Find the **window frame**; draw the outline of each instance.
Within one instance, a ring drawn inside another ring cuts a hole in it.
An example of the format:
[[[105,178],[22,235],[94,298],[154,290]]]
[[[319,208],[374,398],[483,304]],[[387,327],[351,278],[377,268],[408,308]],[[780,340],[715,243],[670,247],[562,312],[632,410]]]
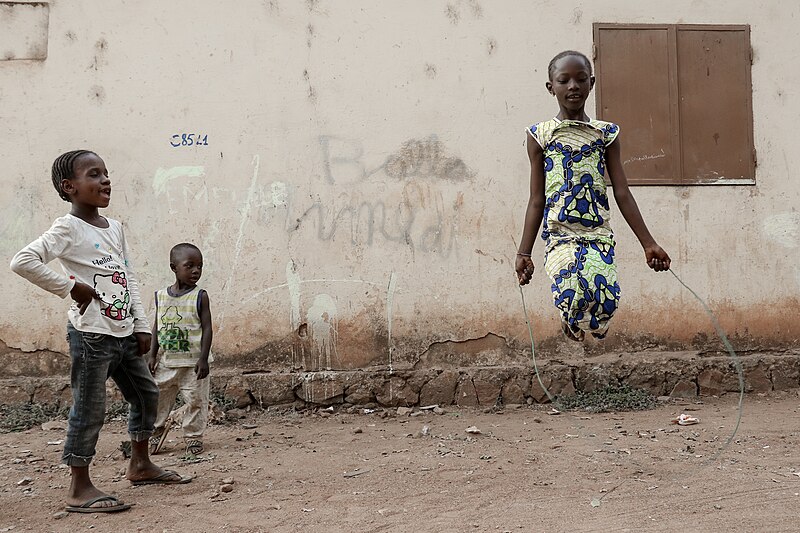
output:
[[[754,140],[754,127],[752,75],[753,56],[750,24],[704,24],[626,23],[594,22],[593,27],[592,57],[598,82],[594,85],[597,117],[602,120],[608,120],[603,113],[603,88],[602,53],[600,49],[600,32],[604,30],[663,30],[667,32],[669,74],[670,125],[674,125],[671,132],[671,147],[675,158],[673,164],[676,170],[671,178],[662,180],[629,178],[629,185],[642,186],[756,185],[757,155]],[[680,92],[680,85],[678,65],[678,31],[723,31],[742,32],[744,37],[747,50],[744,81],[744,90],[748,95],[744,116],[746,121],[746,140],[751,150],[747,168],[751,177],[741,178],[724,178],[706,179],[684,176],[683,160],[684,156],[684,147],[681,141]],[[620,129],[625,129],[623,124]]]

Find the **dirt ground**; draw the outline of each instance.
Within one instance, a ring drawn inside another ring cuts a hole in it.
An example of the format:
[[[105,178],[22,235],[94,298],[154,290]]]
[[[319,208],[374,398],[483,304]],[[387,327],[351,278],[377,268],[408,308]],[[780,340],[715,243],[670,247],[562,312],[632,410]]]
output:
[[[130,512],[60,516],[69,470],[59,465],[61,430],[35,430],[0,435],[0,531],[238,531],[454,532],[490,531],[797,531],[800,512],[799,399],[797,392],[746,396],[741,426],[733,443],[722,450],[738,415],[736,395],[699,402],[667,403],[647,412],[606,413],[568,412],[550,416],[547,407],[509,407],[493,413],[448,407],[446,413],[408,416],[336,412],[254,412],[233,424],[210,426],[206,437],[207,451],[196,461],[186,460],[177,431],[155,461],[196,478],[188,485],[133,487],[123,478],[125,462],[117,448],[126,437],[123,421],[111,422],[103,429],[92,473],[96,484],[135,505]],[[683,412],[701,419],[698,425],[671,426],[670,420]],[[233,491],[220,492],[220,483],[232,477]],[[465,431],[473,425],[481,434]],[[721,449],[720,457],[708,462]]]

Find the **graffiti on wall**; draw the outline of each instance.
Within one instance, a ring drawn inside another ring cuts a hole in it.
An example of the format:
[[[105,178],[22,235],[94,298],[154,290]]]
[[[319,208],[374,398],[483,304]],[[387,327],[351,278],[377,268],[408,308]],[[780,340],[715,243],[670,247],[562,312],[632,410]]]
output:
[[[319,140],[324,183],[312,194],[302,194],[303,185],[283,179],[264,183],[258,174],[258,156],[254,157],[254,175],[245,191],[209,184],[203,166],[186,166],[158,169],[153,180],[153,191],[156,197],[165,196],[168,213],[173,216],[181,210],[189,211],[196,202],[219,205],[234,204],[240,215],[236,242],[240,244],[247,225],[252,223],[262,228],[286,232],[289,239],[312,239],[356,246],[395,244],[425,253],[436,253],[446,257],[457,250],[458,224],[464,200],[462,188],[451,186],[474,178],[474,174],[462,159],[449,155],[442,142],[434,136],[405,142],[394,152],[385,157],[382,163],[373,167],[367,166],[362,142],[323,135]],[[214,235],[219,234],[219,227],[210,229]],[[213,248],[213,241],[204,243]]]

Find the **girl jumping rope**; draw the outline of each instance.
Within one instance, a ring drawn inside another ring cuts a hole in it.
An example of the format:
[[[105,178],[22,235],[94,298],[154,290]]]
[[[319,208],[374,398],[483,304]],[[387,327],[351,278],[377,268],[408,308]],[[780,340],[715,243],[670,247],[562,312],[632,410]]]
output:
[[[614,197],[623,216],[642,245],[648,266],[657,272],[669,270],[670,258],[650,234],[629,188],[620,156],[619,127],[613,123],[589,118],[583,109],[595,82],[589,58],[579,52],[565,51],[555,56],[549,64],[546,88],[558,101],[559,111],[555,118],[528,127],[527,150],[531,166],[530,191],[522,237],[516,260],[515,268],[520,285],[528,284],[534,271],[531,253],[538,227],[543,224],[542,237],[545,242],[545,270],[551,279],[554,302],[561,314],[562,331],[570,340],[583,341],[586,331],[598,338],[604,338],[620,298],[614,255],[615,241],[609,221],[608,184],[612,186]]]

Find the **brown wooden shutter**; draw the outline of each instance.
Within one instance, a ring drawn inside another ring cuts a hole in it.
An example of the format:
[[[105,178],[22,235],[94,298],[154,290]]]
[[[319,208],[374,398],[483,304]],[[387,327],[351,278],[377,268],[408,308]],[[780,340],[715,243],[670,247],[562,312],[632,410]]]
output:
[[[595,23],[594,28],[597,79],[596,94],[598,118],[618,123],[622,131],[622,161],[630,183],[638,185],[752,183],[755,178],[755,157],[753,144],[749,25],[676,25]]]
[[[595,62],[597,73],[596,92],[598,118],[615,122],[621,127],[621,157],[626,174],[632,183],[645,184],[674,183],[679,173],[677,132],[672,105],[673,79],[671,75],[670,33],[669,26],[615,26],[595,25],[595,37],[597,56]]]
[[[711,183],[726,179],[754,179],[751,96],[749,30],[736,26],[710,29],[706,26],[678,26],[677,31],[677,57],[679,88],[679,105],[681,125],[681,144],[683,148],[683,177],[685,182],[700,183]]]

